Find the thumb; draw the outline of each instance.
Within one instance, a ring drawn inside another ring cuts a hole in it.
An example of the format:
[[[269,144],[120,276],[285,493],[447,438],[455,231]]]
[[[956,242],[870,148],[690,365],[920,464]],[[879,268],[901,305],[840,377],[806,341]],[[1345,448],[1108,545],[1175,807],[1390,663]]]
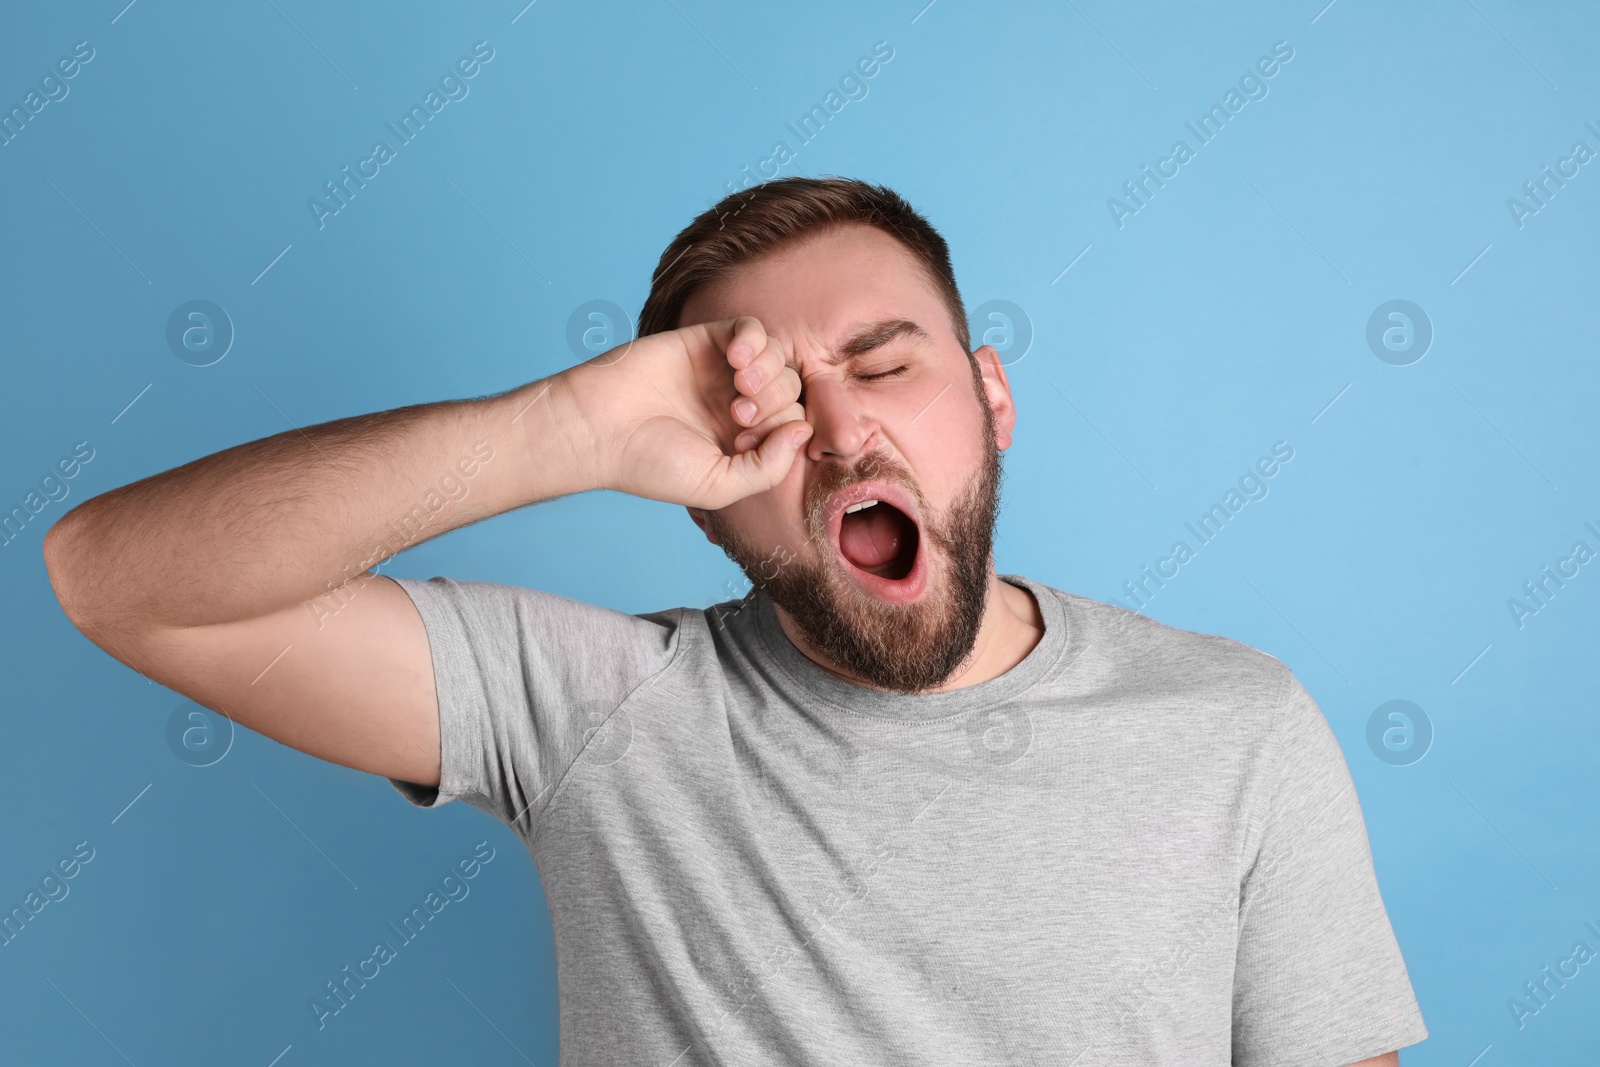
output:
[[[769,433],[757,448],[732,457],[731,462],[739,482],[754,485],[757,492],[769,489],[781,482],[788,474],[800,450],[813,434],[813,427],[802,418],[780,426]]]

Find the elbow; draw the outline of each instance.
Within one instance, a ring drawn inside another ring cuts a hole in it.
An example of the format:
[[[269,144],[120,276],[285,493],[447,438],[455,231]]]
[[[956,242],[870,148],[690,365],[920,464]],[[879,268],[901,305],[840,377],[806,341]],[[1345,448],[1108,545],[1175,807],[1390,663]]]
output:
[[[81,575],[85,553],[74,517],[78,509],[74,509],[51,526],[45,534],[42,549],[46,571],[52,589],[62,609],[75,626],[82,630],[89,624],[88,615],[84,610]]]
[[[69,621],[85,638],[122,663],[142,673],[140,649],[143,636],[139,628],[126,626],[127,609],[119,602],[107,596],[107,591],[116,590],[118,583],[107,580],[108,555],[102,543],[91,536],[92,526],[87,526],[75,509],[60,519],[45,534],[42,549],[48,578],[59,605]]]

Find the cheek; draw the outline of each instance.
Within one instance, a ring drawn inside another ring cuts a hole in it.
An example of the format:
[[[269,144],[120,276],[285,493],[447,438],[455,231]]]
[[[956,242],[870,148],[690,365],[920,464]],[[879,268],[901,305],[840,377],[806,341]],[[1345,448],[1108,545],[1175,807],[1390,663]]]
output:
[[[805,460],[802,456],[795,462],[786,478],[771,490],[749,496],[722,509],[718,517],[719,528],[735,536],[748,547],[764,554],[782,546],[791,551],[808,551],[802,510]]]
[[[942,510],[965,487],[982,464],[985,449],[989,446],[981,413],[972,400],[958,407],[955,403],[941,410],[941,406],[951,399],[952,389],[910,426],[910,431],[901,437],[906,458],[930,504]]]

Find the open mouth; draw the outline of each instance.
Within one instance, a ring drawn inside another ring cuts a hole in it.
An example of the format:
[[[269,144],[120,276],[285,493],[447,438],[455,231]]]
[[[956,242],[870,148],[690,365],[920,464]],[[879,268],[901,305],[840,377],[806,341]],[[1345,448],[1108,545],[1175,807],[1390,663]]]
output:
[[[921,532],[909,500],[901,492],[882,485],[858,485],[840,496],[834,503],[834,516],[829,525],[829,538],[851,577],[870,594],[895,602],[907,602],[918,598],[925,584],[925,568]]]

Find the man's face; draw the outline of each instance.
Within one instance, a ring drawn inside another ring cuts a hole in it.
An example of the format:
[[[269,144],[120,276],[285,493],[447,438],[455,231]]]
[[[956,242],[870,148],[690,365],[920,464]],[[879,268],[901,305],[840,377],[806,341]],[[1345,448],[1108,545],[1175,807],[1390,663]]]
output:
[[[744,265],[729,277],[693,293],[680,317],[680,326],[746,315],[757,317],[802,380],[805,417],[815,430],[783,483],[712,513],[691,508],[691,515],[787,617],[788,628],[843,673],[869,685],[902,692],[928,690],[947,680],[970,657],[988,601],[1000,477],[999,450],[1009,446],[1016,415],[995,349],[985,345],[975,353],[984,372],[981,391],[943,302],[915,258],[898,241],[874,227],[853,223],[808,237]]]

